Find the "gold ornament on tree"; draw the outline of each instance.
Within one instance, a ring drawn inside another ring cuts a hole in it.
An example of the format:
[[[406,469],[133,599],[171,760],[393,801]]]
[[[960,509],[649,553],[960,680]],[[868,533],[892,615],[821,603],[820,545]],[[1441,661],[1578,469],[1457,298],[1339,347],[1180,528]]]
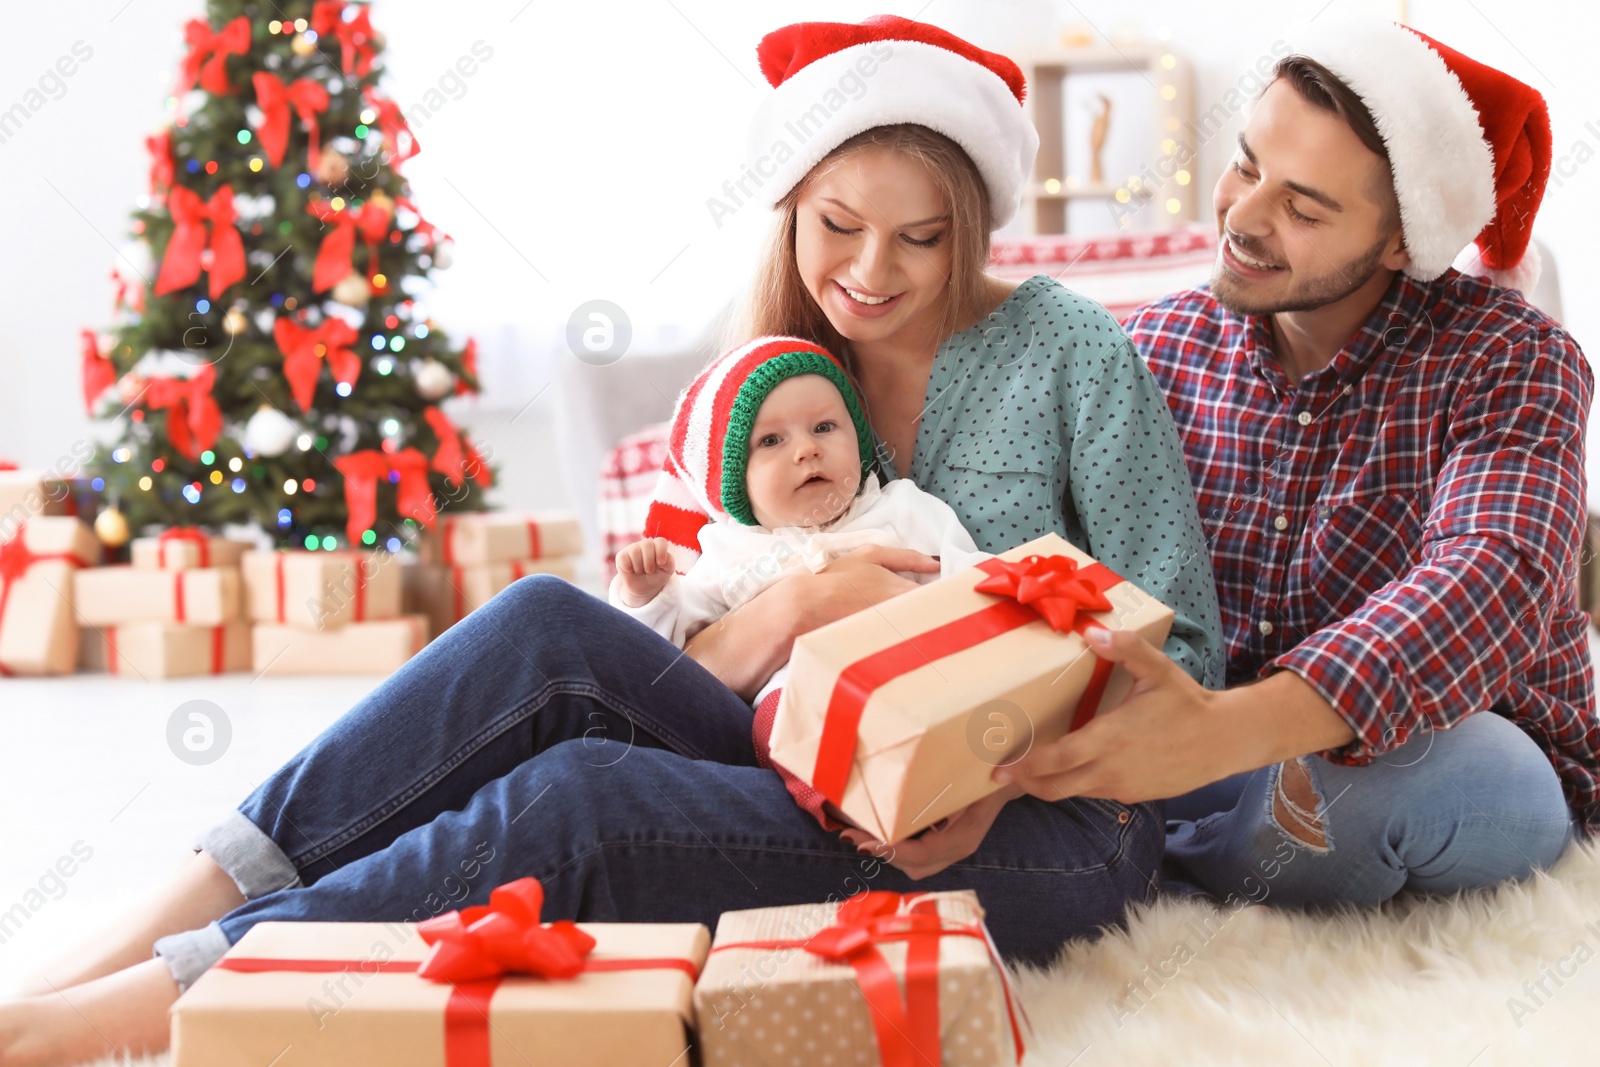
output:
[[[330,296],[339,303],[358,308],[366,306],[371,297],[371,287],[362,275],[353,272],[333,286]]]
[[[235,336],[243,332],[248,326],[248,318],[240,308],[232,308],[225,315],[223,321],[223,328],[231,336]]]
[[[294,36],[291,42],[291,50],[296,56],[305,57],[312,55],[316,50],[316,44],[302,33]]]
[[[326,149],[322,153],[317,166],[317,179],[327,185],[338,185],[345,182],[349,174],[349,160],[344,154],[336,150]]]
[[[114,505],[99,513],[95,520],[93,527],[98,538],[106,547],[119,548],[129,540],[130,532],[126,517]]]

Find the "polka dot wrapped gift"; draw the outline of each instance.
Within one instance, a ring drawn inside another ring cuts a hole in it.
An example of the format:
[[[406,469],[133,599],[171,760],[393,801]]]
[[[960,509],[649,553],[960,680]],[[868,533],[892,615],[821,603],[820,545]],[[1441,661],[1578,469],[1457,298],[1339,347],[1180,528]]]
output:
[[[719,919],[709,958],[694,991],[702,1067],[811,1067],[820,1063],[841,1067],[990,1067],[1022,1061],[1026,1021],[983,924],[983,911],[973,891],[904,894],[874,891],[837,902],[724,912]]]
[[[1056,534],[1048,534],[971,567],[804,634],[795,643],[770,738],[770,760],[810,786],[879,840],[897,842],[1000,788],[991,778],[994,767],[1015,760],[1032,745],[1054,741],[1120,701],[1133,685],[1129,673],[1092,653],[1082,632],[1093,626],[1140,632],[1156,648],[1163,647],[1175,612]]]

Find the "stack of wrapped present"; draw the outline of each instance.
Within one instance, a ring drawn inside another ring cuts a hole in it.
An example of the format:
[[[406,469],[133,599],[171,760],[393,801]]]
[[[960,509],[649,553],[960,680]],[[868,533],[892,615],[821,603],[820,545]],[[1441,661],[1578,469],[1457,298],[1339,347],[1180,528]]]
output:
[[[848,1065],[986,1067],[1021,1062],[1026,1021],[985,927],[977,896],[969,891],[918,894],[866,893],[843,901],[723,913],[709,948],[706,927],[697,923],[541,923],[542,886],[525,877],[492,890],[486,903],[418,923],[261,923],[250,930],[179,998],[171,1010],[173,1067],[256,1067],[269,1062],[300,1067],[371,1062],[404,1067],[507,1067],[524,1064],[561,1064],[567,1067],[650,1067],[697,1062],[709,1067]]]
[[[78,518],[34,513],[28,497],[11,504],[0,519],[0,676],[62,674],[73,672],[78,658],[80,638],[73,610],[78,576],[99,562],[101,545],[89,527]]]
[[[352,551],[295,550],[246,552],[242,561],[247,615],[253,622],[253,666],[258,675],[388,673],[397,669],[420,650],[426,640],[426,620],[402,612],[402,562],[398,555]]]
[[[135,538],[130,545],[131,563],[81,571],[76,580],[75,606],[82,633],[80,667],[133,678],[156,679],[247,671],[251,665],[249,626],[243,615],[239,563],[250,543],[215,536],[190,527],[174,527],[156,536]]]
[[[575,575],[575,564],[583,549],[582,533],[576,516],[566,512],[484,512],[441,516],[437,524],[421,541],[418,564],[406,570],[408,609],[427,615],[431,638],[437,636],[518,579],[533,574],[552,574],[570,581]]]

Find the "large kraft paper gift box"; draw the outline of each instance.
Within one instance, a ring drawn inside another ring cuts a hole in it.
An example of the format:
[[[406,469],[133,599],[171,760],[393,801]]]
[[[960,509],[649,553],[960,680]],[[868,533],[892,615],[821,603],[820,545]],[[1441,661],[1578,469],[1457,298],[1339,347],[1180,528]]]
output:
[[[249,542],[212,536],[190,527],[176,527],[165,531],[158,536],[135,538],[130,545],[131,564],[137,568],[171,570],[238,566],[243,553],[254,546]]]
[[[408,567],[405,576],[413,610],[428,615],[431,636],[436,637],[519,579],[536,574],[550,574],[572,582],[575,575],[572,557],[559,557],[547,559],[516,560],[477,565],[446,565],[421,563]]]
[[[420,543],[420,558],[424,563],[471,565],[517,560],[543,559],[579,555],[583,552],[582,532],[576,516],[569,512],[542,511],[520,512],[480,512],[439,516],[436,526],[423,537]]]
[[[983,912],[973,891],[916,894],[868,892],[840,903],[776,907],[722,913],[709,958],[694,992],[701,1067],[892,1067],[994,1067],[1021,1061],[1025,1020],[982,922]]]
[[[20,470],[0,462],[0,541],[10,540],[23,523],[36,516],[62,516],[71,514],[71,488],[58,477],[36,470]]]
[[[528,1067],[666,1067],[687,1064],[694,978],[705,960],[709,933],[699,924],[549,924],[535,938],[592,938],[592,950],[576,949],[574,976],[504,973],[493,963],[476,970],[469,957],[452,957],[430,978],[426,969],[442,959],[439,945],[426,945],[421,931],[457,921],[452,913],[418,926],[402,923],[263,923],[251,928],[227,954],[188,989],[171,1008],[173,1067]],[[483,914],[520,883],[496,888],[489,907],[465,909],[460,918],[468,934],[483,925]]]
[[[1000,788],[991,778],[995,767],[1019,759],[1030,746],[1052,742],[1120,701],[1134,684],[1127,671],[1095,656],[1081,633],[1093,625],[1138,632],[1160,649],[1174,619],[1173,611],[1057,535],[1049,534],[969,568],[802,635],[795,642],[771,737],[771,760],[811,785],[856,824],[886,842],[899,841]]]
[[[79,633],[73,610],[76,576],[99,561],[101,545],[87,525],[75,518],[45,516],[29,518],[14,536],[0,544],[0,675],[71,674],[79,654]]]
[[[242,619],[211,626],[150,621],[108,625],[84,630],[79,665],[85,671],[104,671],[121,676],[149,680],[248,671],[251,666],[251,626]]]
[[[213,626],[242,617],[242,600],[239,571],[235,568],[160,570],[138,568],[127,564],[86,569],[76,576],[74,602],[80,624],[94,626],[142,621],[163,621]]]
[[[427,644],[427,620],[420,614],[370,622],[353,622],[340,626],[316,630],[286,624],[256,623],[252,628],[252,663],[257,676],[389,674],[398,669]]]
[[[269,552],[245,552],[240,562],[246,588],[246,612],[255,621],[288,624],[310,629],[337,627],[351,623],[393,619],[402,615],[401,559],[394,555],[351,551],[337,552],[290,550]]]

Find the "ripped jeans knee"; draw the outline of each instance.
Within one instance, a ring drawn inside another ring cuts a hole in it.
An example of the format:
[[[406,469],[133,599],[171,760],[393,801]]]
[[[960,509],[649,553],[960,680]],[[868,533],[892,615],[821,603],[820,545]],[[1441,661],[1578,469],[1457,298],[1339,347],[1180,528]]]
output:
[[[1332,851],[1324,823],[1325,812],[1324,799],[1319,796],[1303,756],[1281,763],[1275,769],[1274,776],[1272,817],[1279,830],[1298,845],[1320,852]]]

